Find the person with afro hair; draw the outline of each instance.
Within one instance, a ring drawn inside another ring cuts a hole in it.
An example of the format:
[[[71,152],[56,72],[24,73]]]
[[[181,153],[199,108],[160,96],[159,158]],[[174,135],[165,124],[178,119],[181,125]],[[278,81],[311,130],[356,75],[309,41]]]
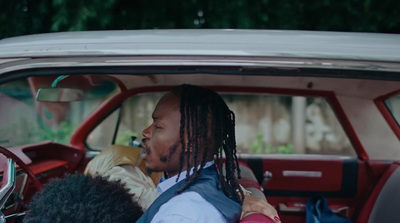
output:
[[[43,190],[37,193],[29,205],[30,210],[23,220],[24,223],[59,223],[63,222],[86,223],[114,223],[135,222],[143,213],[141,207],[131,199],[133,195],[129,193],[124,184],[119,181],[111,181],[104,177],[78,174],[68,175],[64,178],[54,179],[43,188]]]

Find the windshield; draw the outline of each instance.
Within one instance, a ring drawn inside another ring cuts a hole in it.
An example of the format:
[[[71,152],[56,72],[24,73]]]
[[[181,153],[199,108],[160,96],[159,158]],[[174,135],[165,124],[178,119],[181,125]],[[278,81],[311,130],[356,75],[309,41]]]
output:
[[[40,77],[30,77],[16,80],[0,85],[0,145],[8,147],[40,142],[45,140],[49,140],[67,145],[73,132],[80,123],[103,102],[119,91],[118,87],[113,80],[105,76],[83,75],[79,76],[69,76],[58,82],[56,87],[74,88],[82,90],[86,96],[82,100],[69,102],[40,102],[36,100],[36,96],[39,89],[44,88],[51,88],[52,83],[60,76]]]

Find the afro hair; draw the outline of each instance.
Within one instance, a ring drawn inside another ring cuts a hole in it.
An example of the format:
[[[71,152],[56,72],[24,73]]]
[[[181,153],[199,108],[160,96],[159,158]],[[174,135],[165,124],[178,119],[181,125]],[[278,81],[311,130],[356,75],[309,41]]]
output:
[[[129,193],[124,184],[119,181],[109,181],[106,177],[77,174],[69,175],[62,179],[55,179],[45,186],[43,190],[37,193],[29,205],[30,212],[25,217],[23,223],[59,223],[63,222],[88,223],[109,223],[116,222],[120,223],[137,221],[143,213],[142,209],[137,203],[132,200],[133,195]]]

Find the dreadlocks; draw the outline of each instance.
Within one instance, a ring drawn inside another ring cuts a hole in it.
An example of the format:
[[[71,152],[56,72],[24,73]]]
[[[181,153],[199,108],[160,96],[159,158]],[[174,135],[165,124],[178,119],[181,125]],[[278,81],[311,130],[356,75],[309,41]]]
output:
[[[220,96],[212,90],[191,85],[183,84],[172,89],[172,93],[180,96],[180,111],[181,115],[180,128],[180,137],[182,148],[180,155],[179,173],[178,178],[183,169],[185,151],[190,150],[193,152],[186,152],[187,166],[187,174],[185,184],[176,193],[182,192],[198,178],[210,157],[215,155],[219,179],[219,187],[222,188],[227,196],[234,199],[240,203],[242,203],[244,195],[237,181],[235,171],[240,179],[240,171],[236,154],[235,125],[235,116]],[[226,177],[223,173],[223,157],[225,154],[225,167]],[[194,171],[190,174],[190,169]],[[187,138],[187,143],[184,142]]]

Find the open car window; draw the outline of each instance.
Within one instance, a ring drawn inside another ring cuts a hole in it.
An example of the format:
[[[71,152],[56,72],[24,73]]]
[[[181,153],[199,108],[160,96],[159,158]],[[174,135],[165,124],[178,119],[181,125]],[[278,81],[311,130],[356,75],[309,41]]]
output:
[[[321,97],[262,94],[222,94],[223,98],[236,115],[236,133],[237,147],[239,154],[318,154],[331,155],[356,156],[354,149],[326,98]],[[158,93],[147,93],[131,97],[124,102],[122,108],[116,110],[94,129],[87,139],[87,146],[93,150],[100,150],[111,144],[128,145],[133,136],[142,139],[142,130],[152,123],[151,115],[159,99],[164,94]],[[117,128],[117,133],[113,142],[112,136]],[[120,117],[119,125],[116,124]]]
[[[240,154],[313,154],[336,155],[356,156],[354,149],[326,98],[309,96],[276,95],[272,94],[266,94],[262,95],[225,95],[224,98],[228,105],[236,114],[236,134],[238,150]]]

